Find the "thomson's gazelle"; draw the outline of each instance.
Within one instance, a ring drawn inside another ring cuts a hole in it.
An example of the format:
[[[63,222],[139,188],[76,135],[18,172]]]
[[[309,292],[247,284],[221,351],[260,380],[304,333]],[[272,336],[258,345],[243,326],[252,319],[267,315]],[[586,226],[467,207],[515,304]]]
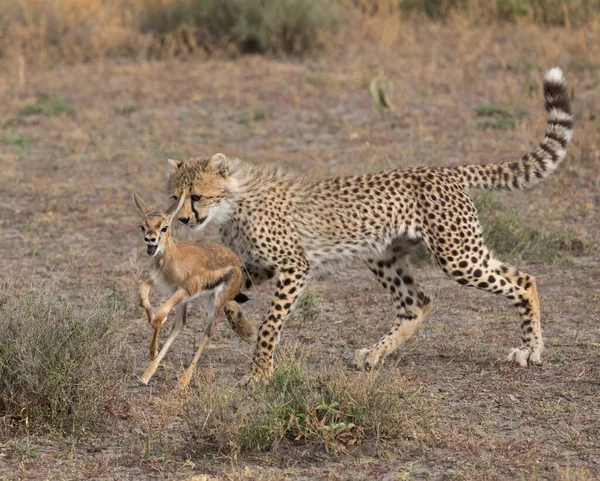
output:
[[[244,340],[249,342],[254,340],[253,329],[240,310],[238,304],[247,301],[247,296],[240,294],[242,275],[239,259],[229,250],[221,245],[213,243],[196,244],[183,242],[175,243],[171,235],[171,223],[184,201],[183,196],[165,212],[151,211],[140,197],[134,191],[134,201],[143,218],[140,227],[143,233],[148,255],[153,257],[155,270],[151,277],[139,287],[139,303],[146,311],[150,325],[155,330],[150,347],[150,355],[153,360],[148,366],[141,379],[142,383],[147,384],[174,340],[178,336],[185,324],[187,303],[204,293],[207,297],[206,307],[208,320],[203,339],[191,363],[179,381],[180,385],[187,386],[199,357],[215,332],[215,319],[224,311],[233,330]],[[173,294],[154,314],[148,298],[149,291],[154,284],[161,285]],[[174,307],[176,311],[176,321],[171,333],[158,355],[158,333],[168,314]]]

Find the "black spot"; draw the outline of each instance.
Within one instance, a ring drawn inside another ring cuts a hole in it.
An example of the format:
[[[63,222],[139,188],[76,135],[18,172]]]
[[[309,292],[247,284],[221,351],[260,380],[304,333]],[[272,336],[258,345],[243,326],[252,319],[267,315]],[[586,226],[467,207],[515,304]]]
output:
[[[234,300],[238,303],[244,303],[248,301],[249,301],[249,299],[246,295],[242,293],[238,293],[235,297]]]

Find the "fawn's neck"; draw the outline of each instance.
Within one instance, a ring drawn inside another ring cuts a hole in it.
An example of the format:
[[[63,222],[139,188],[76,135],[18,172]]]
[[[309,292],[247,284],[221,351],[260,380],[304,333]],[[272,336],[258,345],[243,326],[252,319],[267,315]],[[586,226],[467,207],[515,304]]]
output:
[[[167,264],[177,256],[177,246],[170,234],[165,240],[164,248],[156,255],[155,260],[155,265],[157,269],[160,269],[163,265]]]

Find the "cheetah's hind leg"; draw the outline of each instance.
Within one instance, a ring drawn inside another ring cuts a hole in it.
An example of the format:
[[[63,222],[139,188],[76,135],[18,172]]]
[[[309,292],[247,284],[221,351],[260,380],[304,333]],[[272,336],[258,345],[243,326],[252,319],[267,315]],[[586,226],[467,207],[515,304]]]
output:
[[[367,264],[369,268],[376,276],[380,284],[389,291],[393,298],[396,309],[396,320],[391,330],[370,347],[358,350],[355,357],[355,364],[357,368],[364,370],[371,370],[383,363],[384,358],[393,352],[412,335],[430,310],[430,300],[424,293],[421,287],[414,279],[411,273],[408,261],[408,249],[402,244],[397,242],[378,260],[369,260]]]

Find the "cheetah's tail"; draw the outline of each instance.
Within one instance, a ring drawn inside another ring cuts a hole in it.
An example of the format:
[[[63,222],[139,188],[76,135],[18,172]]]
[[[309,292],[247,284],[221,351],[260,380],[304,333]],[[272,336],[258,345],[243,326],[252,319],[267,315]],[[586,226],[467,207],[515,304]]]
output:
[[[544,138],[538,147],[531,152],[524,155],[520,160],[482,165],[473,165],[461,166],[457,168],[459,176],[468,188],[501,189],[512,190],[530,186],[547,177],[559,165],[566,155],[566,147],[573,135],[573,117],[568,93],[564,76],[560,68],[556,67],[547,71],[544,77],[544,92],[545,108],[547,112],[547,126]]]

